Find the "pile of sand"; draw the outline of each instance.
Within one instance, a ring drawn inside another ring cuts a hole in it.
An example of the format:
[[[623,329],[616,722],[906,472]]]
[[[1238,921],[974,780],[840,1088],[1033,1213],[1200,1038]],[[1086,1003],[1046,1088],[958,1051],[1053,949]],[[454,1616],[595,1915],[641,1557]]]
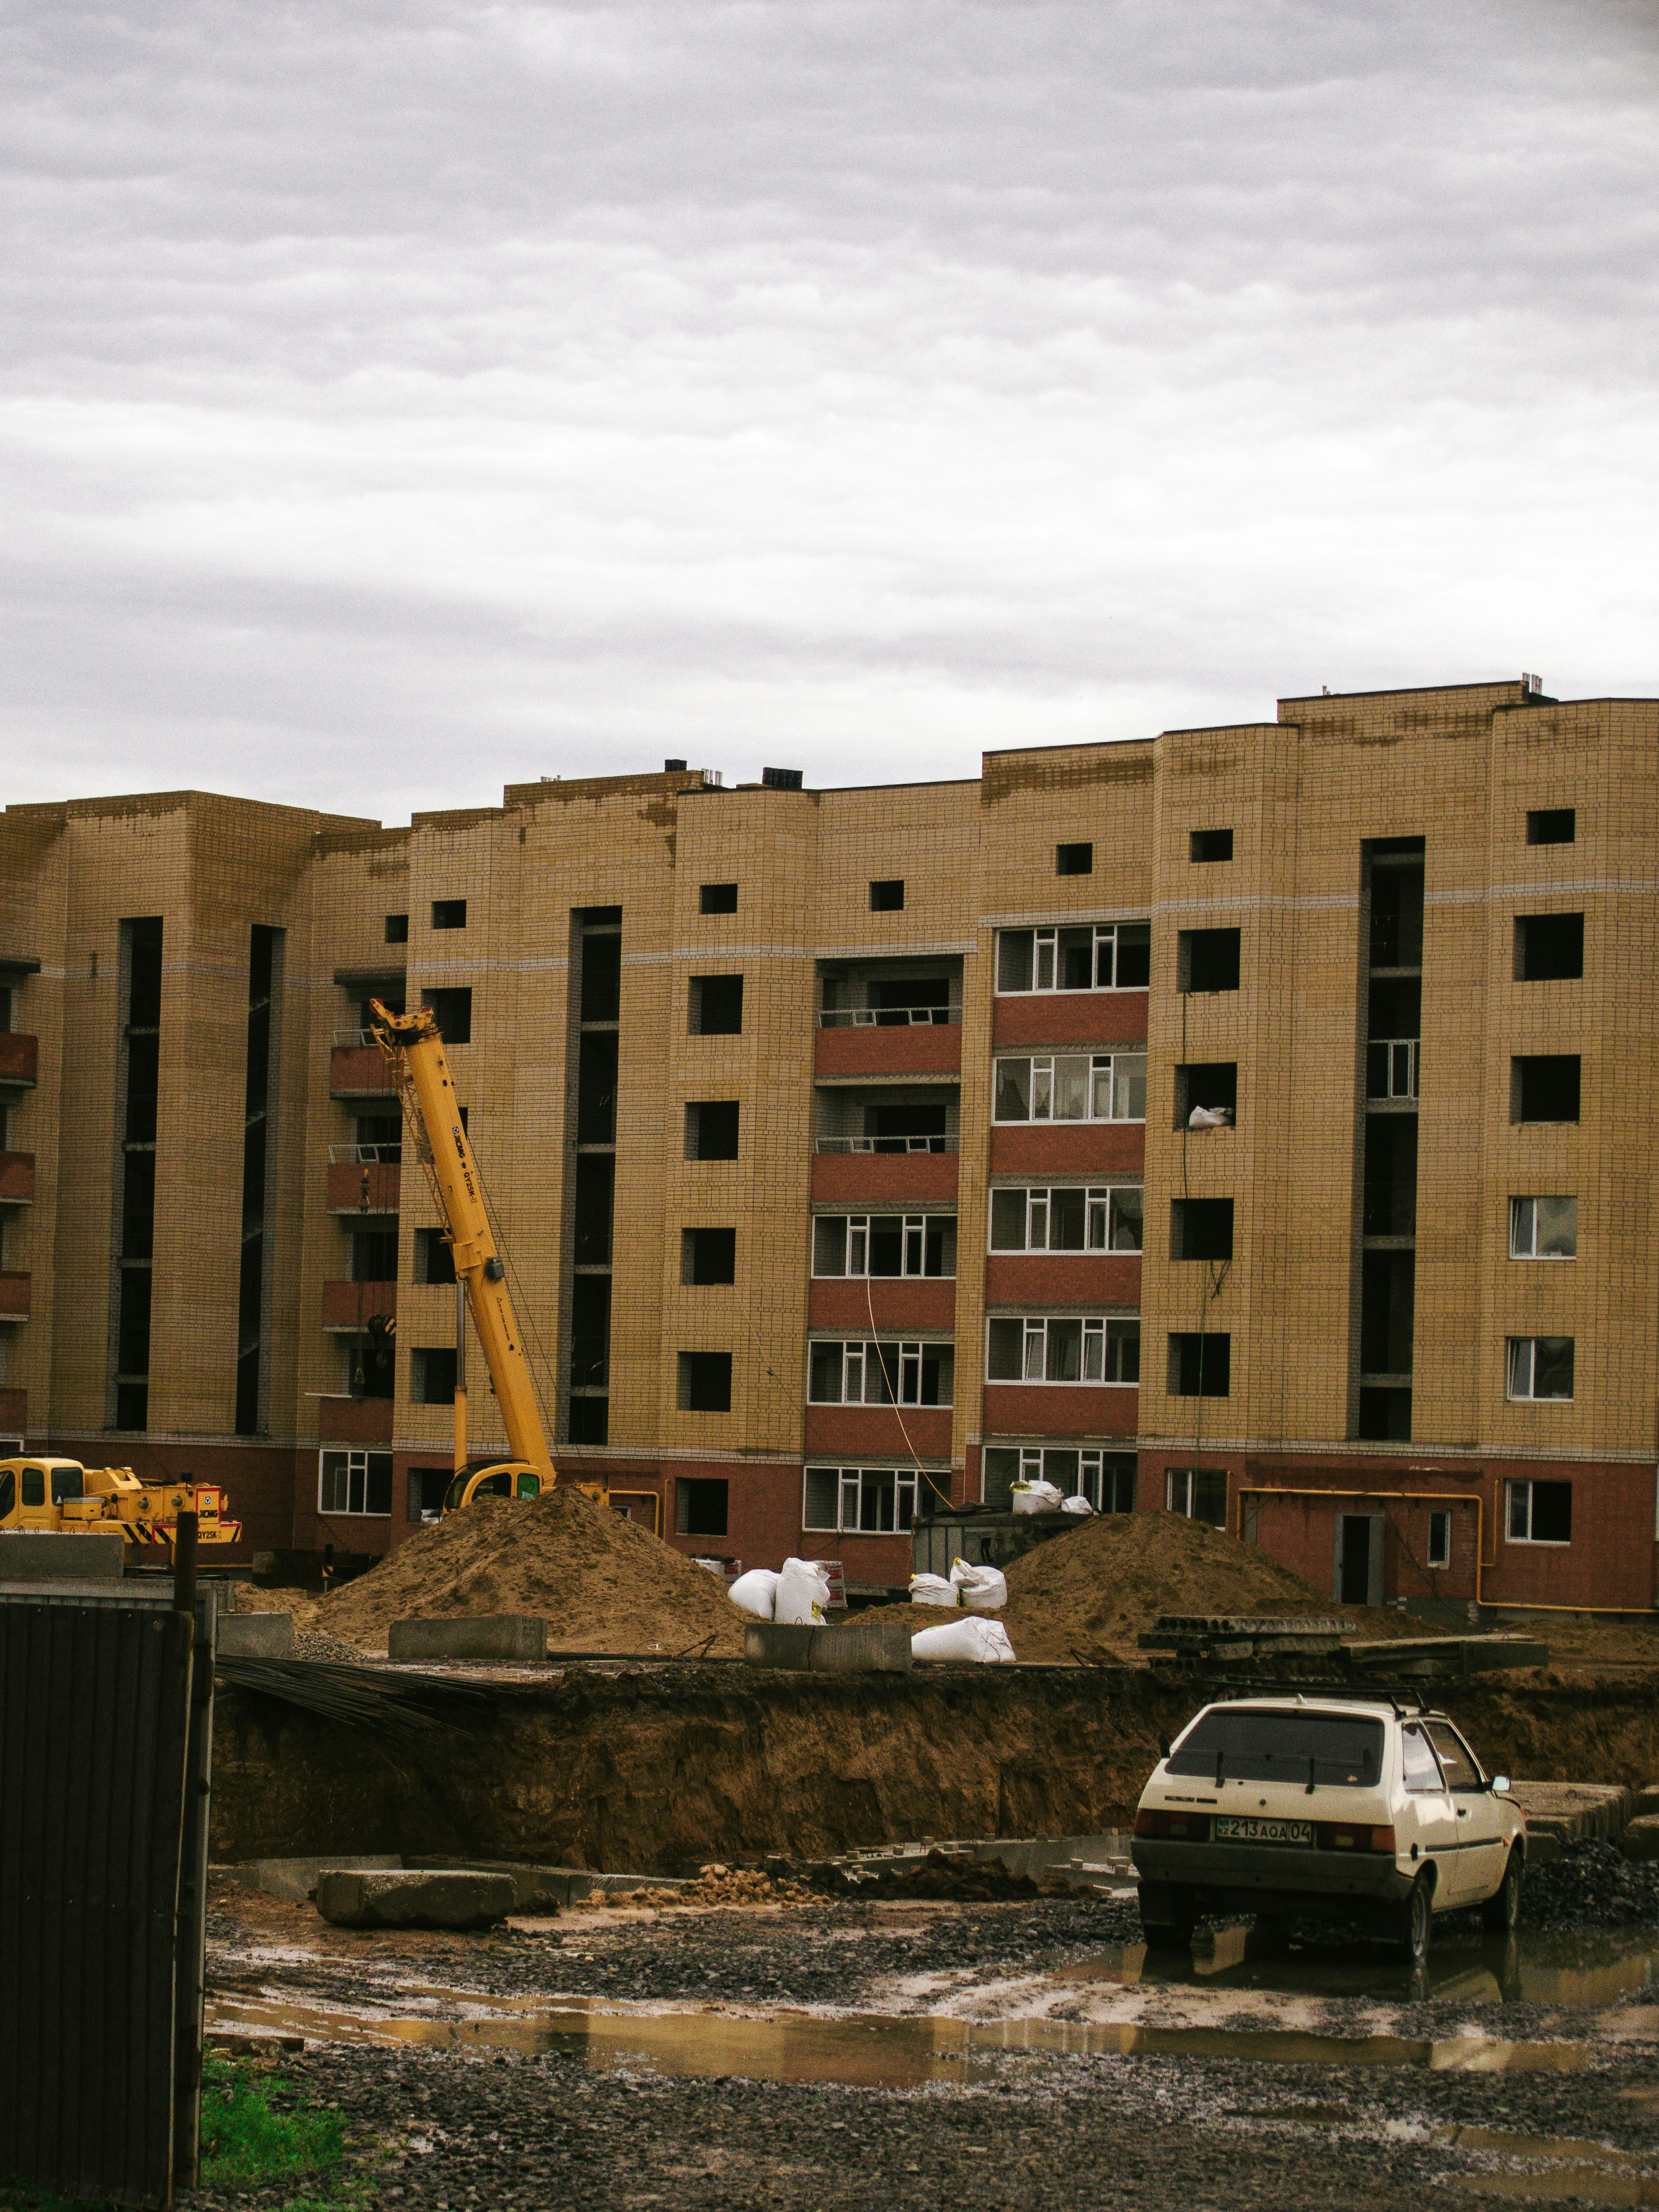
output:
[[[515,1613],[546,1619],[550,1648],[624,1653],[679,1653],[712,1636],[714,1654],[741,1654],[744,1622],[718,1577],[686,1559],[643,1529],[572,1489],[556,1488],[536,1500],[480,1499],[399,1544],[380,1565],[331,1595],[313,1616],[316,1625],[364,1650],[385,1650],[390,1623],[404,1618]]]
[[[1020,1660],[1064,1663],[1078,1656],[1144,1662],[1137,1638],[1164,1613],[1352,1619],[1359,1638],[1424,1634],[1423,1626],[1389,1609],[1344,1607],[1252,1546],[1188,1517],[1164,1510],[1097,1516],[1030,1550],[1006,1571],[1010,1600],[1000,1616]],[[910,1607],[920,1626],[954,1617],[943,1608]]]

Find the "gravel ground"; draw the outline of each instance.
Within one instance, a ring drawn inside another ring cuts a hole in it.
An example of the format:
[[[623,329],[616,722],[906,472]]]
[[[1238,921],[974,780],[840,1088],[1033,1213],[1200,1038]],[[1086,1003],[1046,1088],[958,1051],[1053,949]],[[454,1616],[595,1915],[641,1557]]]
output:
[[[1631,1862],[1613,1844],[1598,1841],[1575,1845],[1555,1862],[1528,1869],[1522,1887],[1522,1923],[1556,1927],[1604,1927],[1659,1926],[1659,1861]]]

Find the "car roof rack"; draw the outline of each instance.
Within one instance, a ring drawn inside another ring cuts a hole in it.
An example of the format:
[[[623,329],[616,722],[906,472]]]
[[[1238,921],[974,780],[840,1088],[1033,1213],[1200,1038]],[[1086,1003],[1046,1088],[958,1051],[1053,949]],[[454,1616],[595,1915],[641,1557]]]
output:
[[[1350,1680],[1323,1681],[1300,1680],[1265,1680],[1235,1677],[1217,1680],[1208,1686],[1222,1693],[1218,1701],[1231,1702],[1249,1698],[1295,1698],[1310,1696],[1322,1699],[1389,1705],[1400,1718],[1409,1712],[1421,1716],[1435,1710],[1433,1701],[1419,1686],[1399,1684],[1360,1684]]]

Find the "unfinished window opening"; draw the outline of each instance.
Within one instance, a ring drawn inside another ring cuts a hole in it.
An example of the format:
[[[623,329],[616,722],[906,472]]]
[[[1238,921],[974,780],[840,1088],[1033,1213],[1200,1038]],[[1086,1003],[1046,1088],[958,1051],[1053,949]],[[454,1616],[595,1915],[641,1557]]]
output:
[[[1413,1390],[1407,1386],[1362,1384],[1358,1393],[1358,1435],[1360,1440],[1407,1442],[1411,1439]]]
[[[998,1316],[987,1323],[987,1381],[1037,1384],[1134,1386],[1139,1380],[1140,1325],[1138,1316]]]
[[[705,915],[732,914],[738,910],[738,884],[732,883],[706,883],[700,886],[700,911]]]
[[[1181,1397],[1227,1397],[1231,1389],[1231,1336],[1227,1334],[1173,1331],[1168,1337],[1168,1395]]]
[[[1240,988],[1241,957],[1241,931],[1237,928],[1211,928],[1180,931],[1178,938],[1178,991],[1188,994],[1212,994],[1235,992]]]
[[[574,1257],[577,1266],[608,1266],[611,1261],[616,1163],[614,1152],[580,1152],[576,1163],[574,1210]]]
[[[1234,852],[1234,833],[1231,828],[1194,831],[1190,832],[1189,857],[1191,863],[1202,864],[1231,861]]]
[[[118,1050],[121,1116],[119,1251],[115,1269],[113,1366],[107,1415],[118,1429],[142,1431],[149,1426],[149,1380],[159,1098],[159,1054],[161,1009],[163,923],[160,917],[125,920],[120,924],[122,989],[125,1002]]]
[[[442,1501],[453,1474],[450,1466],[410,1467],[407,1473],[407,1517],[410,1523],[434,1522],[441,1517]]]
[[[446,1045],[452,1046],[470,1043],[472,1013],[472,991],[471,986],[427,990],[422,993],[422,1003],[433,1013]]]
[[[1511,1121],[1517,1125],[1544,1123],[1577,1124],[1580,1118],[1581,1087],[1581,1058],[1576,1054],[1515,1056],[1511,1062]]]
[[[1583,976],[1583,915],[1580,913],[1519,915],[1515,918],[1514,951],[1514,975],[1516,981],[1577,980]]]
[[[579,1018],[584,1030],[619,1021],[622,948],[621,931],[607,924],[598,929],[584,926],[580,943]]]
[[[409,917],[406,913],[399,914],[389,914],[385,916],[385,942],[388,944],[405,944],[409,938]]]
[[[457,1383],[457,1355],[453,1345],[445,1346],[417,1347],[413,1350],[411,1360],[411,1395],[416,1402],[427,1405],[453,1405]]]
[[[1227,1475],[1224,1468],[1170,1468],[1165,1473],[1166,1510],[1222,1530],[1227,1527]]]
[[[741,1034],[743,1024],[744,976],[740,974],[691,977],[690,981],[689,1033],[705,1036]]]
[[[608,1360],[611,1332],[612,1277],[602,1272],[578,1273],[571,1284],[570,1386],[573,1392],[609,1389]]]
[[[1571,1541],[1572,1488],[1571,1482],[1522,1480],[1507,1482],[1506,1539],[1510,1543],[1568,1545]]]
[[[1571,1401],[1574,1395],[1575,1339],[1561,1336],[1510,1337],[1506,1343],[1507,1396],[1514,1401]]]
[[[685,1158],[698,1161],[736,1161],[738,1156],[740,1106],[738,1101],[689,1102],[686,1107]]]
[[[1527,816],[1527,843],[1534,846],[1565,844],[1576,842],[1576,808],[1528,810]]]
[[[727,1413],[731,1409],[732,1357],[729,1352],[681,1352],[678,1358],[678,1409],[684,1411]]]
[[[1369,915],[1369,965],[1371,969],[1421,969],[1426,842],[1420,837],[1366,841],[1363,847]]]
[[[1450,1564],[1451,1540],[1451,1512],[1448,1510],[1433,1510],[1429,1513],[1425,1564],[1431,1569],[1446,1569]]]
[[[1234,1201],[1231,1198],[1180,1199],[1171,1202],[1170,1258],[1176,1261],[1225,1261],[1233,1255]]]
[[[1235,1062],[1179,1064],[1175,1070],[1175,1127],[1202,1130],[1233,1127],[1236,1121],[1237,1097],[1237,1067]]]
[[[615,1029],[584,1029],[579,1039],[576,1137],[578,1145],[611,1146],[616,1143],[618,1060],[618,1035]]]
[[[678,1478],[676,1483],[676,1533],[685,1535],[724,1537],[728,1534],[729,1482],[726,1479]]]
[[[1390,1113],[1367,1115],[1365,1121],[1361,1235],[1365,1237],[1410,1237],[1415,1235],[1419,1119],[1415,1114]]]
[[[455,1280],[452,1248],[441,1231],[436,1228],[426,1228],[416,1231],[415,1280],[428,1285],[453,1285]]]
[[[1577,1195],[1555,1196],[1514,1196],[1510,1200],[1510,1257],[1522,1260],[1574,1259],[1577,1255]]]
[[[902,910],[905,905],[905,884],[903,879],[883,879],[870,881],[868,888],[870,910],[877,912]]]
[[[1414,1322],[1415,1259],[1414,1251],[1365,1249],[1361,1260],[1360,1364],[1363,1375],[1379,1377],[1407,1376],[1412,1374]]]
[[[560,1397],[565,1437],[573,1444],[609,1442],[609,1374],[615,1220],[623,915],[618,906],[573,910],[569,1022],[567,1036],[567,1083],[574,1081],[574,1175],[570,1185]]]
[[[464,929],[467,922],[467,901],[463,899],[434,900],[431,905],[431,927],[435,931]]]
[[[349,1231],[351,1251],[349,1279],[356,1284],[395,1285],[398,1279],[398,1228],[377,1227],[371,1230],[354,1229]]]
[[[1094,846],[1092,842],[1073,842],[1056,844],[1055,872],[1058,876],[1087,876],[1092,874],[1094,867]]]
[[[695,1286],[728,1285],[735,1282],[735,1252],[736,1231],[734,1227],[696,1227],[682,1231],[681,1283]]]

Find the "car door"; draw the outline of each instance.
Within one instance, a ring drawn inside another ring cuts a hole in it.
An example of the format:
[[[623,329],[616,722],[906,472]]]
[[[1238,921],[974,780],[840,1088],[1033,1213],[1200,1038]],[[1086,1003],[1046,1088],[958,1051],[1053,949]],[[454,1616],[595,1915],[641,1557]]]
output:
[[[1417,1844],[1420,1860],[1432,1860],[1437,1869],[1436,1903],[1443,1910],[1455,1897],[1460,1854],[1456,1849],[1458,1826],[1454,1804],[1439,1763],[1421,1722],[1410,1722],[1401,1730],[1403,1782],[1413,1831],[1410,1841]]]
[[[1457,1892],[1461,1901],[1473,1905],[1494,1893],[1503,1879],[1506,1854],[1501,1806],[1491,1791],[1488,1780],[1458,1731],[1449,1722],[1431,1720],[1424,1724],[1437,1756],[1452,1799],[1456,1832]]]

